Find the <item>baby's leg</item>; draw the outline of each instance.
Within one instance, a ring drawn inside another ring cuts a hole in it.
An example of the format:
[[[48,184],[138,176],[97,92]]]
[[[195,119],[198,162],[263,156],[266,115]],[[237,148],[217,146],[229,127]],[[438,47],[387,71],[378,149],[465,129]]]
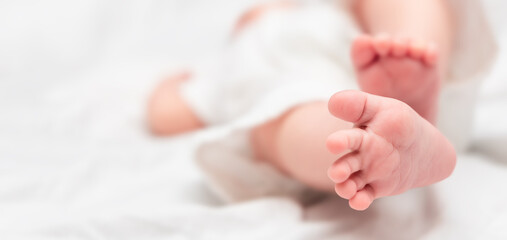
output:
[[[147,114],[148,126],[152,133],[156,135],[173,135],[192,131],[204,127],[204,124],[185,101],[179,91],[179,87],[183,81],[191,80],[191,74],[187,72],[183,72],[175,75],[164,81],[158,86],[152,94],[149,100]],[[269,11],[279,9],[287,8],[293,6],[293,2],[283,0],[255,6],[245,12],[239,19],[233,32],[233,36],[239,34],[241,30],[247,27],[251,23],[255,21]]]
[[[450,12],[444,0],[387,0],[383,1],[369,0],[360,0],[355,3],[356,14],[367,35],[359,37],[353,44],[352,57],[358,77],[359,84],[364,91],[383,96],[395,98],[407,103],[421,115],[433,123],[436,117],[438,97],[442,80],[447,70],[453,32]]]
[[[149,128],[154,135],[172,135],[186,132],[198,129],[204,126],[202,122],[183,99],[179,92],[179,87],[181,83],[189,79],[190,75],[189,73],[184,72],[175,75],[160,83],[159,85],[152,94],[148,104],[147,117]]]
[[[276,166],[280,171],[293,178],[313,188],[329,192],[334,192],[334,183],[327,177],[327,170],[338,157],[338,156],[329,152],[326,148],[326,139],[332,133],[339,130],[352,128],[352,124],[333,117],[329,112],[327,107],[327,103],[323,101],[310,103],[296,107],[285,114],[281,117],[258,127],[251,132],[251,143],[259,159],[263,159]]]

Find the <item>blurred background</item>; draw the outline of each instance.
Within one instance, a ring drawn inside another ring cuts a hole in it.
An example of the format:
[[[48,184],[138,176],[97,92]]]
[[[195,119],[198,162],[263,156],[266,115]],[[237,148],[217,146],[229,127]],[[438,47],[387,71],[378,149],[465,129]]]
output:
[[[331,222],[343,222],[354,213],[344,210],[332,216],[318,214],[329,202],[310,210],[288,200],[266,199],[240,205],[224,206],[210,191],[192,161],[192,151],[210,132],[168,139],[152,138],[146,130],[144,114],[147,96],[162,77],[175,70],[191,66],[217,53],[223,48],[238,17],[252,5],[268,1],[245,0],[79,0],[69,1],[1,0],[0,5],[0,239],[239,239],[261,239],[284,238],[280,227],[299,230],[289,239],[330,239],[336,235],[354,238],[368,231],[360,227],[352,233],[336,227]],[[408,220],[401,216],[389,215],[389,219],[397,219],[391,226],[402,227],[409,223],[417,225],[418,238],[434,239],[455,236],[466,236],[460,239],[507,239],[507,232],[500,226],[507,226],[507,208],[500,203],[507,200],[504,186],[507,181],[507,154],[505,148],[507,144],[507,29],[507,2],[500,0],[482,0],[500,45],[499,57],[493,71],[484,82],[478,107],[473,149],[462,158],[468,168],[477,170],[475,174],[462,173],[437,188],[436,193],[452,194],[455,199],[468,198],[469,191],[478,190],[481,196],[460,203],[437,217],[440,225],[427,222],[428,218]],[[378,213],[371,212],[357,219],[382,219]],[[472,181],[483,177],[496,184],[485,186]],[[383,228],[382,224],[370,223],[370,233]],[[499,190],[502,197],[494,199]],[[477,161],[488,161],[485,166]],[[261,230],[252,231],[252,225]],[[281,212],[275,215],[273,208]]]

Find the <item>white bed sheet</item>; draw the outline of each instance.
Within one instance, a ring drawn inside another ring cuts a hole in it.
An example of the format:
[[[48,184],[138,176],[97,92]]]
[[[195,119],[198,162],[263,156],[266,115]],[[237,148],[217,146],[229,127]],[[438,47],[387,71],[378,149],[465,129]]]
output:
[[[348,209],[345,201],[333,196],[307,207],[289,198],[264,198],[232,205],[223,205],[210,191],[192,160],[192,152],[198,143],[222,131],[218,128],[172,139],[156,139],[145,133],[143,111],[146,97],[162,71],[189,65],[220,50],[234,19],[255,0],[131,1],[70,1],[56,0],[46,1],[25,0],[0,2],[0,239],[336,239],[507,239],[507,98],[507,33],[502,25],[507,19],[501,9],[507,9],[507,2],[500,0],[484,0],[501,44],[501,51],[497,65],[482,90],[478,111],[473,151],[461,155],[454,175],[449,179],[432,187],[417,190],[395,197],[379,200],[371,210],[361,213]]]

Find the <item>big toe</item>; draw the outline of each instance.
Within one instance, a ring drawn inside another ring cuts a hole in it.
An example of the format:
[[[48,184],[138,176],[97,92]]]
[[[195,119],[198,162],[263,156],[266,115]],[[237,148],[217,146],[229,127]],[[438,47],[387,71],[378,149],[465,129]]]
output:
[[[347,90],[336,93],[330,99],[328,103],[328,107],[331,114],[343,120],[357,124],[361,124],[371,120],[375,117],[376,113],[379,111],[380,97],[374,95],[368,94],[364,92],[355,90]]]
[[[357,184],[352,180],[350,179],[342,183],[340,183],[335,185],[335,192],[341,197],[345,199],[351,199],[356,194],[357,190]]]

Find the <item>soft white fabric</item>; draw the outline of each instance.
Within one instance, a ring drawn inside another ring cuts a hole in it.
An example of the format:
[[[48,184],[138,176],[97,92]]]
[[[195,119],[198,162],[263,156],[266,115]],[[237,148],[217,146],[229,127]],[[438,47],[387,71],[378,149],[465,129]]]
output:
[[[442,91],[439,104],[440,110],[437,124],[439,128],[450,140],[458,151],[462,151],[468,147],[470,143],[478,90],[496,58],[497,49],[497,45],[492,32],[481,3],[476,0],[448,0],[455,16],[456,38],[450,65],[450,70],[448,79]]]
[[[326,100],[333,92],[357,87],[353,79],[352,67],[349,58],[350,43],[358,33],[356,26],[346,11],[332,2],[323,0],[306,3],[299,1],[297,6],[286,9],[271,10],[247,27],[236,33],[228,43],[224,52],[214,59],[211,66],[198,67],[193,78],[186,82],[182,88],[185,99],[205,122],[211,125],[229,123],[235,121],[259,122],[245,119],[260,118],[262,122],[274,114],[278,115],[294,105],[314,100]]]
[[[225,126],[171,139],[156,139],[146,134],[143,113],[146,97],[163,70],[191,64],[203,55],[212,55],[220,49],[234,20],[254,0],[136,1],[111,0],[67,1],[60,0],[38,1],[25,0],[0,2],[0,239],[300,239],[506,239],[507,216],[505,185],[507,181],[507,155],[505,151],[507,136],[505,107],[507,103],[507,50],[507,40],[504,29],[506,1],[486,0],[501,46],[498,63],[481,92],[473,141],[475,151],[461,154],[457,169],[451,178],[437,185],[379,201],[370,212],[358,213],[347,208],[346,202],[333,196],[311,204],[304,204],[293,199],[273,196],[225,205],[212,193],[193,161],[195,149],[201,143],[225,134],[229,130]]]

